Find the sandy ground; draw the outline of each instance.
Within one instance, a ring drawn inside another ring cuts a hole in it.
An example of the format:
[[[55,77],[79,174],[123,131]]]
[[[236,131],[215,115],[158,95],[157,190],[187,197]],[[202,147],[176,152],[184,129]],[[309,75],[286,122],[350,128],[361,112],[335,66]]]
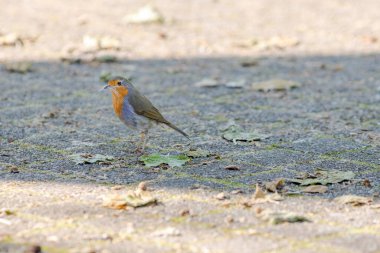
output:
[[[40,246],[45,252],[380,252],[379,198],[380,188],[380,106],[380,23],[376,1],[274,1],[150,1],[56,1],[38,0],[17,2],[0,0],[0,252],[38,252]],[[134,84],[158,107],[167,118],[191,135],[191,142],[164,126],[153,129],[147,148],[147,154],[185,154],[193,148],[209,151],[209,156],[194,158],[181,167],[148,167],[138,160],[134,151],[139,134],[124,127],[113,114],[109,94],[96,92],[105,84],[99,79],[105,73],[122,74],[133,79]],[[103,203],[116,195],[125,196],[143,180],[148,184],[147,194],[157,198],[158,205],[125,210],[106,208]],[[304,187],[290,182],[300,176],[313,177],[317,169],[332,172],[354,173],[350,179],[327,184],[327,192],[314,194],[302,193]],[[283,200],[261,202],[252,198],[257,183],[264,189],[266,183],[279,178],[285,179],[285,185],[278,190]],[[149,24],[129,24],[127,18],[148,3],[161,13],[164,22]],[[233,143],[221,137],[232,123],[246,132],[269,136],[259,141]],[[311,222],[272,224],[263,218],[263,214],[276,211],[297,213]],[[290,90],[262,92],[255,89],[260,82],[284,78],[299,87]],[[70,156],[82,153],[114,156],[111,162],[76,165]],[[347,194],[363,196],[373,201],[358,207],[338,203],[334,198]],[[211,78],[216,87],[199,87],[198,82]],[[232,83],[239,88],[226,87]]]

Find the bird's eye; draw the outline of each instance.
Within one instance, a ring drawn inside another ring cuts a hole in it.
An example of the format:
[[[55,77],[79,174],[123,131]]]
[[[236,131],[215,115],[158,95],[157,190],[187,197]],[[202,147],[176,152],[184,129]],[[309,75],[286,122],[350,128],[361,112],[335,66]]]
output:
[[[120,80],[119,82],[118,80],[117,85],[121,86],[122,84]]]

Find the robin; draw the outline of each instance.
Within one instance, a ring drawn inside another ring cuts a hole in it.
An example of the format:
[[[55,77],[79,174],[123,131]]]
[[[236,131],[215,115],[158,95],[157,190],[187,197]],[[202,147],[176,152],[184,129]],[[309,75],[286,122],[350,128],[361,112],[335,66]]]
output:
[[[127,126],[134,129],[141,130],[141,148],[137,148],[137,152],[144,152],[149,130],[152,127],[153,123],[166,125],[180,133],[184,136],[189,139],[189,136],[183,131],[164,118],[158,109],[151,103],[149,99],[144,96],[133,86],[129,80],[121,77],[116,77],[107,82],[107,86],[104,86],[103,90],[108,89],[111,91],[114,111],[121,121]]]

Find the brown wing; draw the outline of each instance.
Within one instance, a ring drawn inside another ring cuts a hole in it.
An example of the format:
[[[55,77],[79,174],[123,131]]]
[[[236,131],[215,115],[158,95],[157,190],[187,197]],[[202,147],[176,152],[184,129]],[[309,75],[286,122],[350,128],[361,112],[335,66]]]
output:
[[[128,95],[128,100],[131,105],[137,114],[140,115],[144,116],[152,120],[156,121],[160,123],[168,124],[171,123],[167,121],[158,110],[157,108],[153,106],[151,102],[144,96],[140,94],[138,90],[131,88]]]
[[[156,107],[154,107],[150,101],[144,96],[140,94],[138,90],[137,90],[131,85],[132,89],[129,90],[129,94],[127,95],[129,103],[130,103],[134,110],[138,115],[141,115],[146,117],[159,123],[163,123],[177,131],[189,139],[189,136],[183,131],[165,119]]]

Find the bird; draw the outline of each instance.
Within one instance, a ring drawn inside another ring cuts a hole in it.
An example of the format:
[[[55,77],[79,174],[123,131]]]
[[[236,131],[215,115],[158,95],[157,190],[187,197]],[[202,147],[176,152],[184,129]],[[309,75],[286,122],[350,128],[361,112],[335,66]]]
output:
[[[143,154],[145,150],[149,129],[155,124],[163,124],[173,129],[190,140],[189,135],[167,120],[151,102],[148,98],[141,94],[128,79],[118,76],[109,80],[102,90],[110,90],[112,95],[112,102],[114,111],[116,115],[127,127],[141,131],[141,146],[136,148],[136,152]]]

